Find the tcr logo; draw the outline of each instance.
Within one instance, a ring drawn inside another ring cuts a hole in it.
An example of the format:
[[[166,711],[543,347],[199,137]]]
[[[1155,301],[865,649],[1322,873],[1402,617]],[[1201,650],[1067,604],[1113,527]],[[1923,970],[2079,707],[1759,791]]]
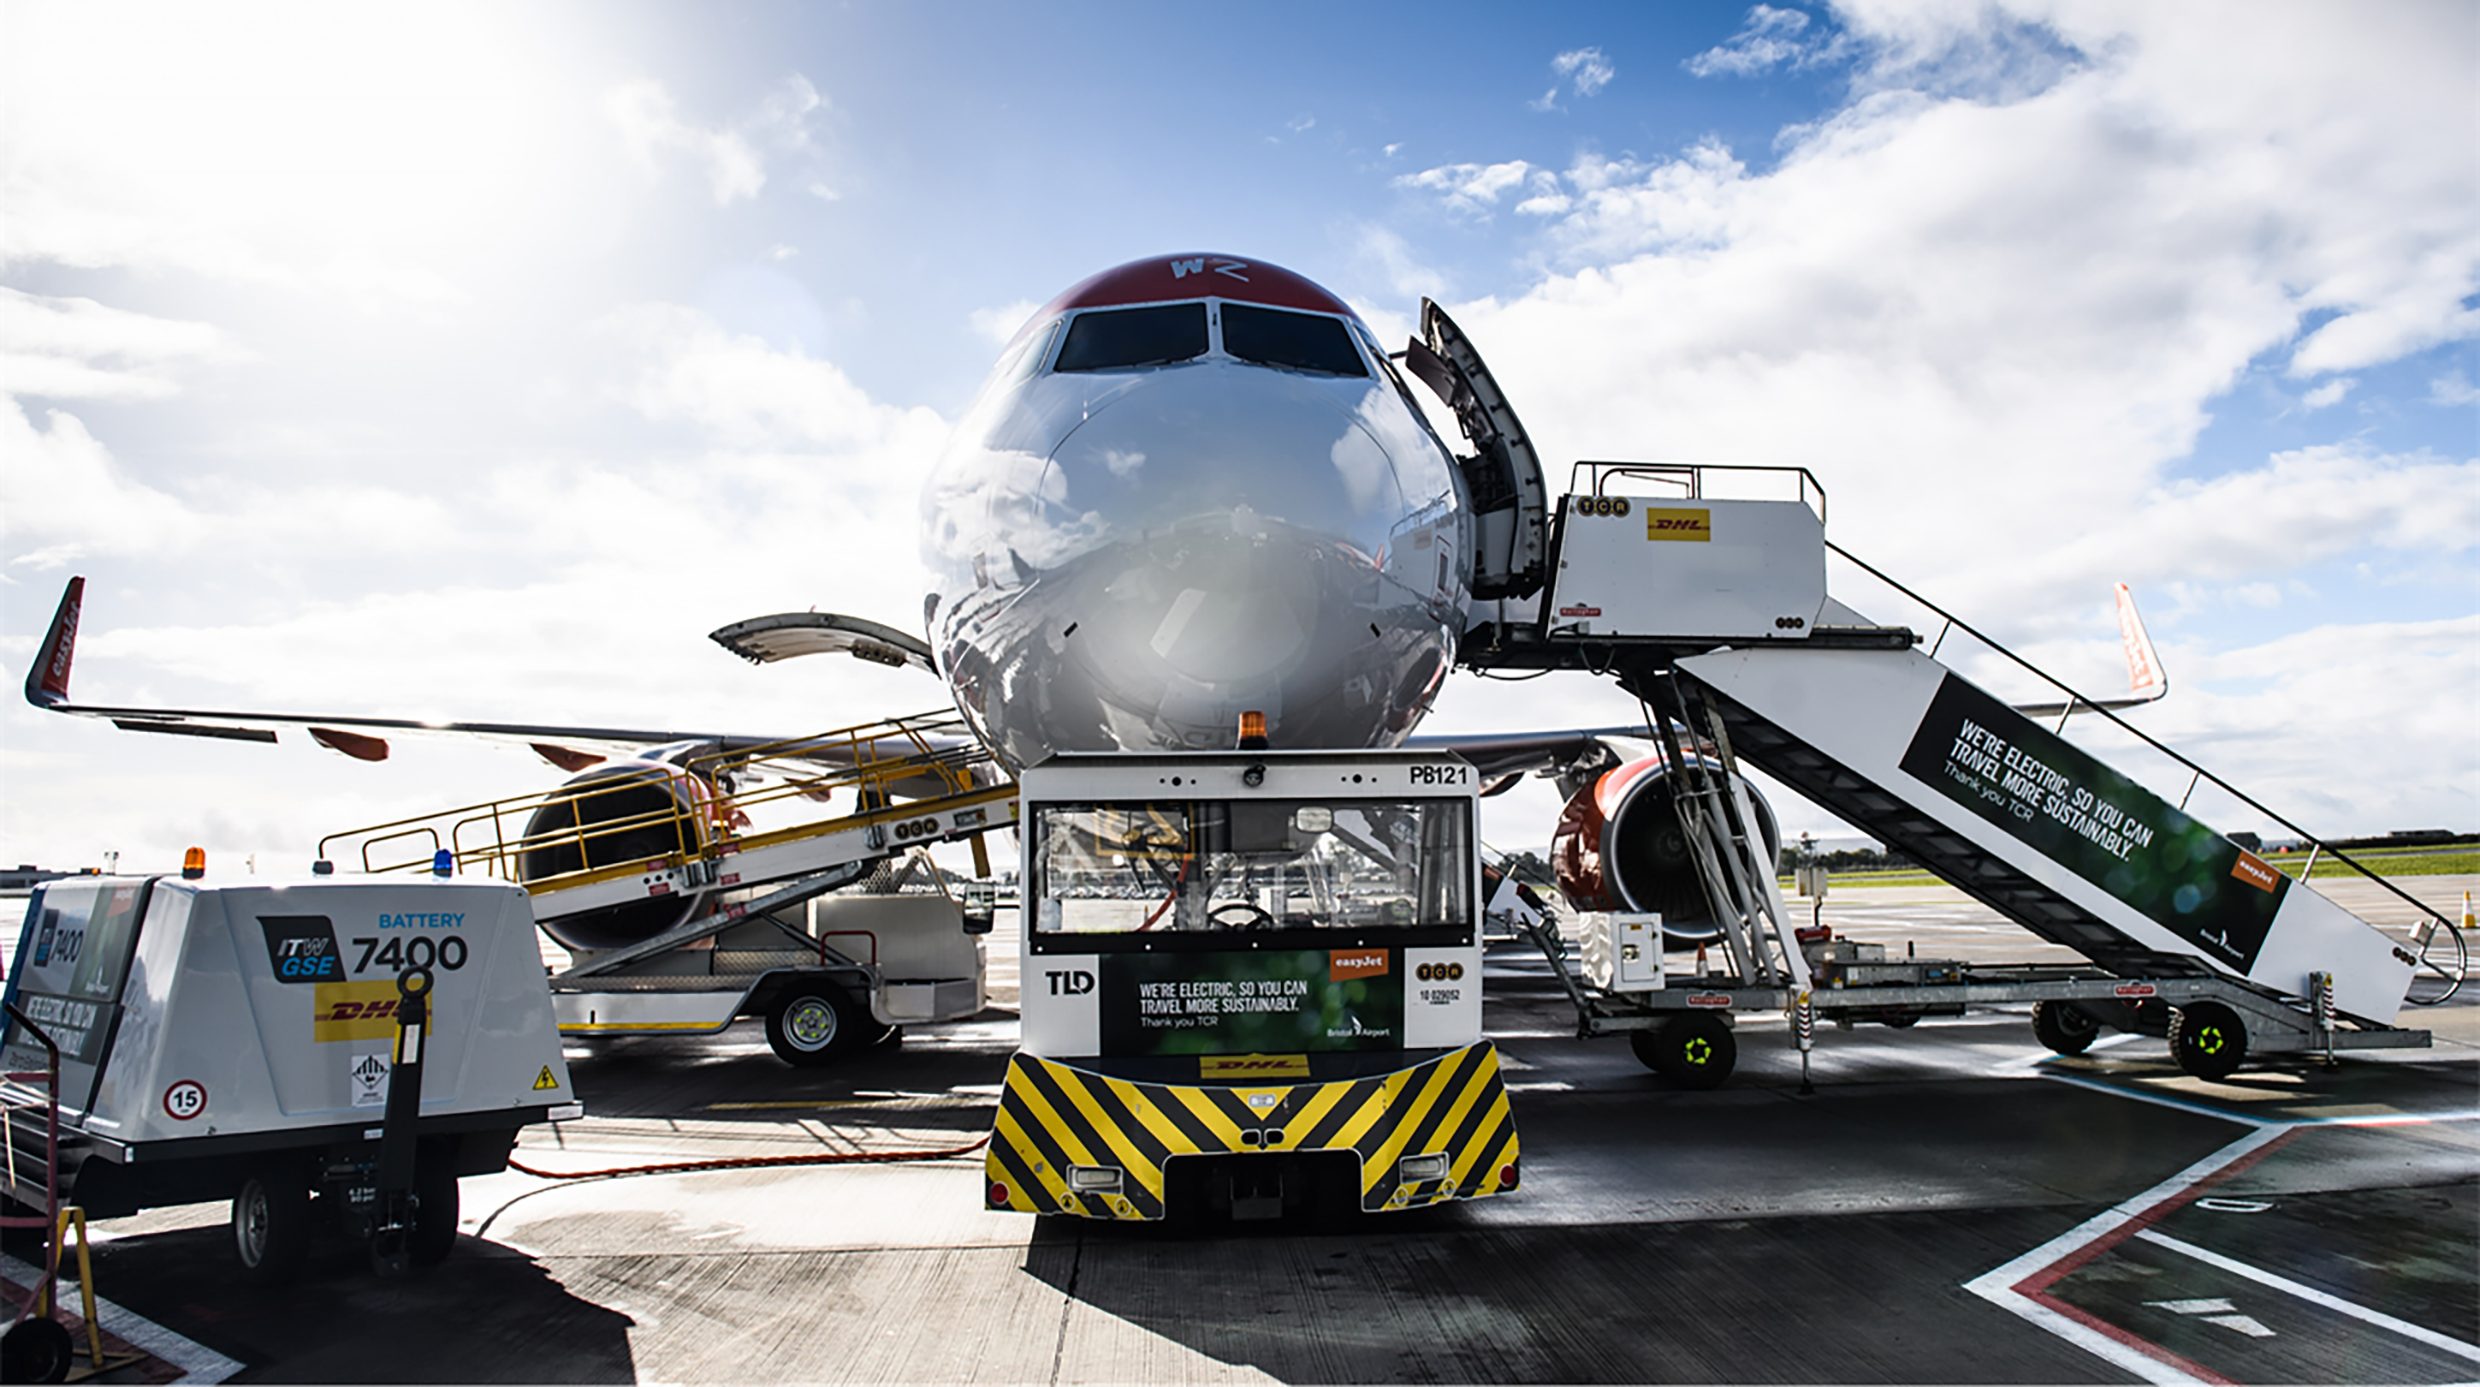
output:
[[[1094,973],[1084,970],[1047,970],[1044,975],[1047,982],[1049,996],[1077,996],[1091,993],[1096,985]]]

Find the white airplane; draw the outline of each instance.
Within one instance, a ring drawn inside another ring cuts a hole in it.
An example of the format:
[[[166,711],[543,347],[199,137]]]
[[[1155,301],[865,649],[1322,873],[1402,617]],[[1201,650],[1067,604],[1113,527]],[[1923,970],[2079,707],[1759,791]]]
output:
[[[1578,908],[1662,909],[1671,936],[1691,939],[1704,907],[1664,785],[1668,769],[1641,727],[1414,738],[1468,630],[1528,598],[1541,582],[1540,538],[1515,529],[1519,488],[1540,489],[1539,463],[1486,368],[1437,305],[1423,302],[1423,335],[1400,359],[1453,412],[1473,451],[1459,454],[1431,427],[1400,367],[1346,303],[1308,279],[1271,265],[1218,254],[1134,260],[1075,284],[1034,314],[1007,347],[927,480],[922,547],[935,579],[923,611],[928,640],[861,619],[808,612],[756,618],[712,633],[725,647],[756,661],[832,651],[936,672],[973,730],[1010,769],[1059,751],[1233,748],[1242,711],[1262,712],[1274,746],[1359,749],[1418,742],[1459,751],[1501,792],[1530,770],[1556,773],[1569,797],[1553,842],[1563,891]],[[283,726],[360,760],[385,759],[389,732],[449,732],[517,739],[580,779],[774,739],[714,730],[422,721],[383,717],[74,704],[68,688],[84,579],[72,578],[24,689],[29,702],[57,713],[104,718],[127,730],[273,742]],[[2123,583],[2118,606],[2131,676],[2130,697],[2081,705],[2113,708],[2160,698],[2168,684]]]

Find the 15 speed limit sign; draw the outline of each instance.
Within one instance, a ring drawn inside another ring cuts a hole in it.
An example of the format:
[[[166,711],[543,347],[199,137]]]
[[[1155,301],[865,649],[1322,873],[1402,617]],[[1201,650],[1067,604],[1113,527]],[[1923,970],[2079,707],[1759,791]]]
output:
[[[206,1110],[208,1098],[207,1090],[197,1081],[185,1079],[174,1083],[164,1093],[162,1102],[165,1112],[174,1119],[184,1121],[196,1118]]]

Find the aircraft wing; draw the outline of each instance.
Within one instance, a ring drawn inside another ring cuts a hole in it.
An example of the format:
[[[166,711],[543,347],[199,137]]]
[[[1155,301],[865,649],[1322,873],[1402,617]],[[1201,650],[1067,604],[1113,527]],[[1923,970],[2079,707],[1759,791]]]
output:
[[[2168,676],[2138,612],[2129,586],[2124,582],[2115,584],[2115,597],[2123,651],[2129,671],[2130,691],[2126,697],[2093,701],[2078,699],[2067,702],[2015,705],[2015,710],[2031,718],[2054,716],[2082,710],[2115,710],[2144,704],[2163,698],[2168,691]]]
[[[363,761],[381,761],[390,757],[390,733],[463,735],[524,743],[550,764],[572,773],[615,756],[630,756],[651,747],[690,743],[704,751],[736,751],[765,747],[784,758],[847,765],[858,752],[851,738],[836,738],[805,749],[803,736],[767,736],[700,728],[596,726],[552,723],[450,721],[343,714],[85,704],[71,700],[69,684],[84,596],[84,577],[71,577],[23,687],[27,702],[46,711],[108,720],[121,730],[266,743],[277,743],[281,729],[299,730],[316,743]],[[814,649],[838,648],[881,663],[911,663],[886,656],[912,637],[857,618],[826,617],[851,636],[846,646],[818,643]],[[971,738],[961,732],[932,738],[934,751],[970,745]],[[953,712],[941,711],[934,721],[953,724]],[[760,622],[789,622],[791,618],[760,618]]]

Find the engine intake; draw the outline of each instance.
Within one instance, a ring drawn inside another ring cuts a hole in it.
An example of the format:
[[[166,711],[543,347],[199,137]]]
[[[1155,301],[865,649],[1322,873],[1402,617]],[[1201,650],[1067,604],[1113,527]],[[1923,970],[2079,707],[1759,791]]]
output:
[[[555,877],[671,857],[704,846],[712,830],[719,794],[705,778],[672,765],[647,761],[626,761],[593,768],[567,781],[527,818],[518,865],[519,882],[529,884]],[[688,919],[703,899],[703,892],[646,898],[590,912],[540,921],[543,930],[569,951],[582,953],[613,949],[647,939]]]
[[[1675,808],[1676,777],[1666,759],[1653,755],[1607,771],[1577,791],[1563,809],[1551,844],[1551,863],[1563,895],[1577,910],[1659,912],[1667,941],[1685,946],[1708,942],[1720,935]],[[1765,849],[1768,871],[1779,856],[1780,834],[1771,808],[1752,784],[1747,786]]]

